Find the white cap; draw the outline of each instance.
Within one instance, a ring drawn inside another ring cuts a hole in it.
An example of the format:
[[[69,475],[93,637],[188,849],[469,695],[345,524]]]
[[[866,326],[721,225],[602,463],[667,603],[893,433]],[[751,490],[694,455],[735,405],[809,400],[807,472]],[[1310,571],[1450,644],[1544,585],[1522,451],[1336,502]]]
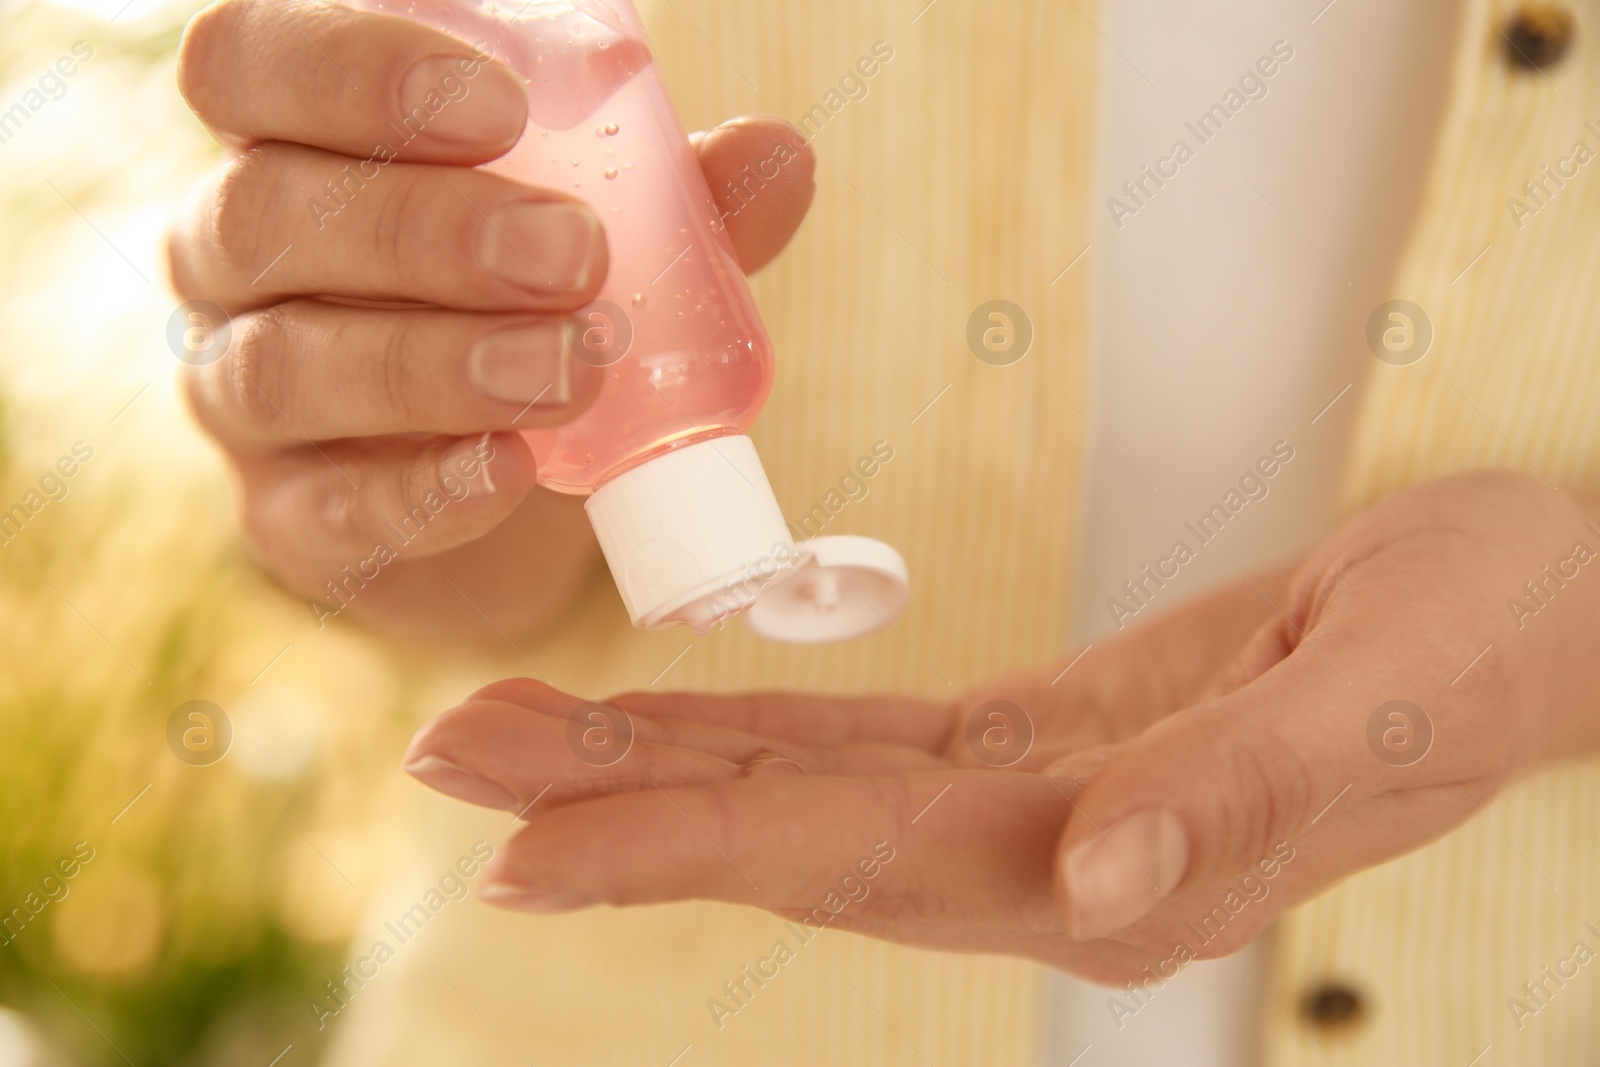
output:
[[[891,624],[910,598],[905,562],[891,546],[863,537],[837,535],[794,544],[750,437],[732,436],[704,441],[665,453],[612,479],[590,496],[585,507],[618,589],[634,625],[654,631],[683,623],[702,635],[722,620],[752,608],[746,622],[753,631],[769,639],[795,643],[821,643],[863,636]]]
[[[838,535],[811,539],[798,545],[801,564],[781,577],[760,595],[744,617],[747,628],[765,638],[790,643],[817,644],[863,636],[889,626],[900,615],[909,600],[909,580],[905,561],[898,551],[883,542],[860,536]]]

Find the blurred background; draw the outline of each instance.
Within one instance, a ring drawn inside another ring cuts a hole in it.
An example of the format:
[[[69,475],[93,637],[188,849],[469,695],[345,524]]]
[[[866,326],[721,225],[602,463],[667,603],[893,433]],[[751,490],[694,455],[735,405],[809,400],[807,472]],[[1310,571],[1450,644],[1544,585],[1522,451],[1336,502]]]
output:
[[[166,285],[161,232],[196,175],[214,164],[219,151],[173,90],[179,33],[199,0],[28,0],[0,5],[0,512],[11,513],[0,539],[0,1067],[41,1064],[231,1065],[313,1061],[324,1037],[308,1004],[338,972],[384,853],[397,840],[386,820],[405,743],[425,710],[448,705],[470,663],[431,668],[417,650],[369,641],[352,625],[318,631],[307,608],[255,571],[236,530],[227,470],[189,426],[166,333],[177,302]]]

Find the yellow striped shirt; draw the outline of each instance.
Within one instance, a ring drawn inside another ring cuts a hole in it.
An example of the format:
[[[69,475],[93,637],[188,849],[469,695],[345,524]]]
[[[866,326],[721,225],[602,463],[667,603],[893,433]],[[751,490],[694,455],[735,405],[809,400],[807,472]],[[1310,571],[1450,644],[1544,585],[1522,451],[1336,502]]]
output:
[[[809,513],[879,441],[894,451],[865,494],[830,517],[826,532],[866,533],[900,546],[914,573],[914,601],[898,630],[821,651],[762,644],[736,626],[704,639],[633,631],[603,576],[568,626],[529,654],[556,685],[590,696],[632,687],[898,690],[940,695],[1059,654],[1071,643],[1066,620],[1084,426],[1065,401],[1083,398],[1086,271],[1050,277],[1086,245],[1096,47],[1092,5],[1021,0],[1000,7],[947,0],[924,18],[913,4],[766,4],[676,0],[642,4],[658,55],[691,129],[754,109],[805,120],[821,159],[816,206],[794,245],[754,283],[779,354],[779,381],[754,435],[787,516]],[[1044,972],[1011,959],[941,955],[829,932],[807,946],[772,988],[718,1028],[705,1001],[780,935],[781,921],[750,909],[687,905],[523,920],[481,908],[453,910],[349,1016],[333,1061],[347,1065],[446,1063],[666,1064],[689,1045],[692,1064],[1034,1064],[1039,1061]],[[1546,77],[1508,69],[1498,56],[1507,0],[1477,1],[1461,19],[1454,81],[1423,208],[1394,291],[1428,309],[1436,331],[1433,354],[1412,368],[1375,367],[1365,396],[1343,496],[1350,511],[1391,489],[1463,466],[1535,466],[1562,485],[1600,484],[1600,305],[1595,302],[1600,195],[1589,169],[1518,228],[1503,202],[1545,163],[1557,161],[1600,115],[1598,44],[1581,33],[1573,56]],[[1558,998],[1518,1031],[1503,1002],[1600,918],[1600,773],[1587,766],[1526,781],[1439,844],[1350,880],[1282,922],[1268,993],[1285,1014],[1267,1016],[1267,1063],[1466,1064],[1491,1044],[1483,1063],[1576,1064],[1600,1043],[1600,977]],[[1001,295],[1034,312],[1034,352],[1003,374],[973,358],[962,340],[972,308]],[[1343,1034],[1320,1033],[1296,1014],[1305,992],[1330,979],[1358,988],[1371,1010]],[[418,810],[434,838],[501,834],[503,821],[430,798]],[[852,73],[880,42],[893,52],[870,79]],[[1579,24],[1600,25],[1600,2],[1583,0]]]

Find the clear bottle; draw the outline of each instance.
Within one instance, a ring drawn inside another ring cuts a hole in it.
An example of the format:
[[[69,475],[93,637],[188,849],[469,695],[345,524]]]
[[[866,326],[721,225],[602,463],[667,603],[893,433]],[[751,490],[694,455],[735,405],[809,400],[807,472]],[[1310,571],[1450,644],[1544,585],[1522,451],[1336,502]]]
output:
[[[595,301],[572,317],[567,344],[574,356],[605,369],[597,399],[580,417],[558,428],[525,431],[542,485],[559,492],[587,495],[586,509],[634,624],[651,629],[686,623],[698,633],[752,606],[767,587],[777,585],[748,620],[757,631],[779,640],[817,642],[856,636],[888,624],[906,602],[905,564],[891,547],[863,538],[820,538],[794,545],[751,440],[744,435],[765,402],[773,379],[773,352],[718,209],[655,63],[637,13],[629,0],[365,0],[362,6],[416,19],[461,39],[509,66],[528,82],[529,124],[517,146],[484,168],[587,201],[605,226],[610,252],[609,276]]]

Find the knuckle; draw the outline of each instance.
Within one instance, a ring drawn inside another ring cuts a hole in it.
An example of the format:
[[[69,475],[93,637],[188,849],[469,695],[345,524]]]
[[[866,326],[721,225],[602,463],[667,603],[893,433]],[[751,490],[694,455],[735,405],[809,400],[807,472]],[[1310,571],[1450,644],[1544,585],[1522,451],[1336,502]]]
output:
[[[1218,836],[1216,846],[1223,858],[1244,866],[1269,853],[1277,842],[1303,825],[1310,814],[1313,774],[1305,759],[1287,743],[1257,738],[1257,743],[1230,747],[1226,756],[1226,779],[1232,788],[1218,791]]]
[[[269,563],[277,557],[283,544],[284,502],[281,487],[265,483],[258,477],[245,477],[239,512],[242,533],[258,555]]]
[[[312,481],[308,489],[307,506],[311,518],[336,543],[349,543],[365,537],[368,532],[365,512],[361,505],[359,490],[338,474],[329,471]]]
[[[162,242],[169,283],[172,289],[184,300],[195,299],[203,294],[204,289],[195,272],[185,220],[177,220],[163,234]]]
[[[418,368],[427,354],[416,352],[412,332],[408,327],[412,320],[407,317],[396,320],[384,339],[378,357],[376,372],[377,380],[372,385],[388,409],[399,414],[408,426],[417,423],[421,414],[418,402],[422,389]]]
[[[406,292],[416,291],[424,273],[435,273],[438,264],[429,261],[430,257],[437,257],[439,249],[412,249],[413,238],[420,231],[416,221],[434,199],[426,187],[428,171],[389,165],[372,180],[386,183],[371,223],[370,242],[374,262],[391,264],[398,284]]]
[[[280,305],[244,317],[229,357],[217,364],[225,378],[225,405],[228,411],[251,429],[266,429],[290,417],[286,414],[294,405],[292,376],[286,373],[285,349],[291,342],[291,311]]]
[[[209,237],[220,263],[236,271],[252,274],[263,265],[265,231],[272,218],[271,212],[283,183],[273,180],[280,153],[269,144],[246,150],[220,169],[214,182],[210,198]]]
[[[246,482],[241,512],[241,525],[245,535],[260,556],[269,562],[296,554],[293,545],[320,541],[339,546],[356,543],[366,538],[368,531],[360,513],[358,492],[332,471],[298,469],[293,466],[276,466]]]
[[[368,73],[374,26],[363,25],[364,13],[338,3],[305,4],[296,15],[294,27],[281,26],[285,34],[293,29],[297,45],[301,34],[313,41],[325,62],[318,62],[312,68],[309,98],[315,101],[340,101],[350,99],[372,76]],[[276,3],[282,0],[253,0],[253,2]]]
[[[183,396],[189,409],[202,429],[213,438],[221,442],[226,440],[226,419],[221,410],[224,405],[219,400],[218,383],[223,380],[224,372],[217,363],[202,367],[184,366],[179,374]]]
[[[251,0],[223,0],[206,8],[190,20],[183,33],[177,60],[177,82],[180,93],[203,120],[209,121],[218,91],[225,82],[215,75],[219,57],[227,50],[228,42],[237,39],[245,11]]]
[[[422,450],[413,461],[405,463],[397,470],[393,485],[394,499],[392,506],[402,515],[414,518],[423,525],[437,520],[429,505],[439,506],[439,500],[444,490],[440,473],[443,457],[448,446],[448,439],[438,439]]]

